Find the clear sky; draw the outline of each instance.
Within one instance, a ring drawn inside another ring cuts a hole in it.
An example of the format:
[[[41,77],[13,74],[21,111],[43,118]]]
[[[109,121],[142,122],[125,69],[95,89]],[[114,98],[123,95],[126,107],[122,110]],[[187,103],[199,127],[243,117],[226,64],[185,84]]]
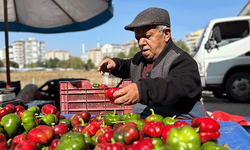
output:
[[[169,11],[171,22],[172,37],[177,40],[181,39],[185,42],[185,35],[200,29],[204,28],[208,22],[212,19],[228,17],[236,17],[246,4],[247,4],[248,0],[113,0],[114,9],[114,13],[113,17],[109,21],[104,24],[94,28],[86,31],[66,33],[54,34],[41,34],[18,32],[9,32],[9,46],[12,42],[23,39],[27,40],[30,37],[34,37],[40,41],[44,41],[46,46],[46,52],[52,50],[57,49],[64,50],[68,51],[71,56],[76,56],[78,57],[82,55],[82,43],[84,40],[86,50],[97,47],[97,40],[99,39],[101,46],[105,44],[123,44],[129,41],[134,40],[134,33],[130,31],[125,30],[124,27],[132,22],[136,15],[145,9],[151,7],[158,7],[166,9]],[[0,32],[0,48],[3,48],[5,44],[4,32]]]

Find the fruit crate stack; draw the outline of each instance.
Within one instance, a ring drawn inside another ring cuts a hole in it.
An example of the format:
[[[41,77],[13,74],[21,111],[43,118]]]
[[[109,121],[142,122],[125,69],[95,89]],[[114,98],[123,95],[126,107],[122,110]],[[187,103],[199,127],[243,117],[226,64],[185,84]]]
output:
[[[116,109],[116,113],[120,115],[122,115],[126,113],[132,113],[132,106],[120,106],[112,104],[105,96],[106,91],[110,88],[109,87],[105,88],[88,88],[93,86],[91,84],[88,80],[77,80],[75,81],[61,81],[60,84],[60,110],[61,114],[75,114],[84,110],[86,110],[92,114],[93,115],[99,115],[100,113],[105,114],[111,112],[113,112],[115,108]],[[126,86],[131,83],[131,79],[123,79],[117,86],[118,88],[122,88]]]

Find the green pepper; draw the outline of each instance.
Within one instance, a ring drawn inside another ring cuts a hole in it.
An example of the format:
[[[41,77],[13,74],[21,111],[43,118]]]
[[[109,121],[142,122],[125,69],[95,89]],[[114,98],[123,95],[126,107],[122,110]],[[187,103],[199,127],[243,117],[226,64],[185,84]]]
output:
[[[113,125],[116,123],[114,122],[121,121],[122,117],[121,116],[116,114],[116,110],[115,108],[113,113],[108,113],[104,115],[104,118],[106,125]]]
[[[85,148],[85,138],[83,134],[76,132],[69,132],[63,135],[62,136],[58,145],[55,150],[84,150]]]
[[[167,144],[165,145],[168,145],[174,149],[191,150],[199,150],[201,143],[200,137],[199,136],[193,128],[189,126],[185,125],[180,128],[174,127],[170,129],[167,139]]]
[[[71,131],[72,129],[73,128],[71,124],[71,120],[69,119],[63,119],[59,120],[59,123],[65,123],[68,127]]]
[[[43,125],[53,126],[57,124],[58,124],[58,120],[56,115],[52,114],[50,114],[43,116],[40,120],[40,124]]]
[[[94,88],[99,88],[100,84],[95,83],[91,86]]]
[[[95,142],[92,138],[85,136],[85,145],[88,144],[89,145],[89,149],[94,149],[94,148],[96,144]]]
[[[6,134],[8,138],[13,137],[14,137],[17,132],[17,130],[21,124],[21,119],[17,114],[11,113],[9,114],[8,114],[2,117],[1,122],[1,126],[2,124],[3,128],[7,134]]]
[[[141,132],[143,127],[146,123],[145,122],[140,120],[134,119],[129,119],[125,120],[125,123],[130,122],[134,122],[137,126],[139,130],[140,128]]]
[[[4,130],[1,126],[0,129],[0,133],[4,133]]]
[[[38,123],[35,116],[34,112],[30,110],[27,110],[23,112],[22,115],[21,119],[22,121],[23,126],[26,132],[30,132],[29,131],[39,125],[38,124]]]
[[[156,138],[154,137],[150,139],[152,139],[152,143],[154,146],[158,145],[156,146],[160,146],[164,145],[164,143],[162,139],[160,138]]]
[[[172,117],[165,117],[163,120],[163,124],[166,125],[172,125],[179,120],[175,119],[176,115]]]
[[[40,108],[37,106],[34,106],[30,107],[26,110],[30,110],[33,111],[36,116],[39,116],[40,114]]]
[[[147,122],[151,121],[162,122],[163,121],[163,117],[161,115],[155,114],[153,109],[151,109],[149,110],[153,113],[145,119]]]
[[[227,148],[222,146],[222,145],[217,144],[211,141],[206,141],[208,142],[203,143],[200,150],[231,150]]]
[[[131,113],[127,113],[123,115],[122,116],[122,120],[124,121],[128,119],[135,119],[139,120],[140,118],[140,116],[136,114]]]

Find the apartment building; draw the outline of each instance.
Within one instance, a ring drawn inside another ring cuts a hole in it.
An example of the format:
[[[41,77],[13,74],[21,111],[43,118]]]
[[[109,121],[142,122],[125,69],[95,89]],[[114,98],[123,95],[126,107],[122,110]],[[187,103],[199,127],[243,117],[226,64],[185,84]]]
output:
[[[12,61],[13,61],[19,64],[19,68],[23,68],[28,64],[34,63],[41,62],[45,64],[45,42],[36,40],[36,38],[31,37],[27,40],[19,40],[12,43],[9,47],[9,60]],[[0,50],[1,59],[4,60],[6,59],[5,50],[6,52],[5,47]]]
[[[96,67],[97,67],[100,63],[102,59],[101,58],[101,49],[99,48],[94,48],[89,50],[88,51],[88,60],[89,58]]]
[[[53,59],[57,58],[57,59],[61,61],[65,60],[69,60],[69,55],[68,51],[63,51],[58,49],[54,49],[56,50],[53,50],[46,52],[46,60]]]
[[[205,29],[202,29],[198,30],[187,35],[186,36],[186,42],[188,49],[189,47],[190,55],[193,56],[194,56],[196,47],[199,41],[204,30]]]
[[[124,47],[124,52],[127,57],[129,53],[131,48],[135,46],[138,46],[138,41],[136,40],[131,40],[133,41],[129,41],[123,44],[122,45],[123,49]]]

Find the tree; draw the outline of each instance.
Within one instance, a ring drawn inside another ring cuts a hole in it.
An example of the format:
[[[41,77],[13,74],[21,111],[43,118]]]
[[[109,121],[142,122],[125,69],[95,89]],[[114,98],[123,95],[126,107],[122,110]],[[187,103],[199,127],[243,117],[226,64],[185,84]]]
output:
[[[9,61],[11,67],[18,68],[19,68],[19,64],[13,61]]]
[[[0,67],[4,67],[4,65],[2,61],[0,61]]]
[[[70,61],[62,60],[64,61],[59,61],[56,66],[57,67],[65,68],[69,68],[70,67],[69,62]]]
[[[70,68],[77,69],[82,69],[84,67],[84,63],[82,62],[80,58],[73,58],[68,60],[69,62]]]
[[[103,60],[107,58],[112,58],[109,56],[105,56],[103,59]]]
[[[117,56],[117,58],[122,59],[126,58],[126,54],[125,56],[124,52],[120,52]]]
[[[45,67],[45,65],[42,61],[38,60],[35,65],[37,67]]]
[[[176,46],[177,46],[186,52],[189,53],[189,49],[186,44],[185,42],[180,39],[181,40],[179,40],[175,42]]]
[[[45,65],[47,69],[48,68],[56,68],[57,64],[59,61],[59,59],[55,58],[53,59],[47,60]]]
[[[27,68],[35,68],[37,66],[33,63],[31,63],[24,66]]]
[[[88,69],[92,69],[95,68],[95,65],[93,64],[91,59],[90,58],[87,62]]]
[[[129,58],[133,58],[136,53],[140,51],[140,48],[138,46],[134,46],[131,48],[130,49],[129,53],[127,57]]]

